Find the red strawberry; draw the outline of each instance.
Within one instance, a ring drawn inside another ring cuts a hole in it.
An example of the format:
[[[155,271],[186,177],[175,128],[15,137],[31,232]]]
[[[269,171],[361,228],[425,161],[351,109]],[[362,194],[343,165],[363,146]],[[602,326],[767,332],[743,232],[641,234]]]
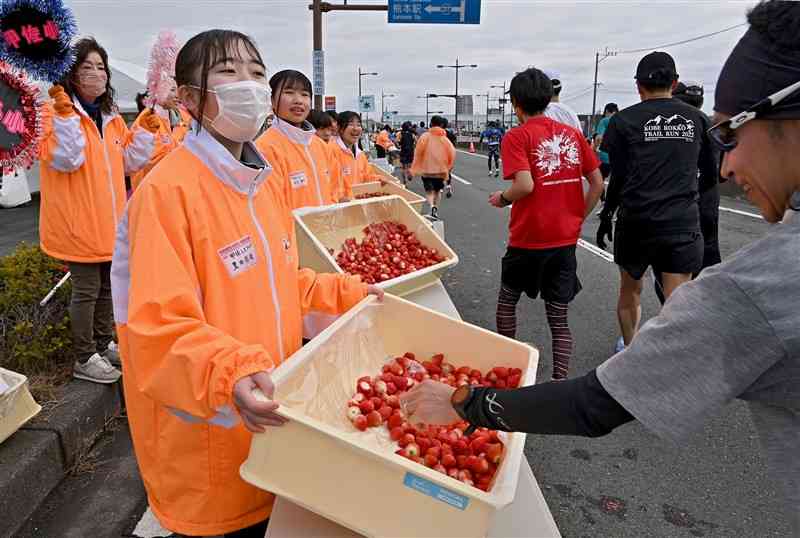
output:
[[[502,379],[506,379],[509,375],[509,369],[506,367],[495,367],[491,370],[497,375],[498,378]]]
[[[438,353],[434,354],[431,358],[431,362],[437,365],[441,365],[444,359],[444,354]]]
[[[357,417],[362,415],[361,414],[360,409],[357,407],[350,406],[347,411],[347,415],[349,420],[354,421]]]
[[[473,440],[470,444],[471,449],[474,454],[478,454],[484,451],[485,446],[489,440],[488,436],[479,436]]]
[[[367,415],[367,422],[369,427],[374,427],[380,425],[382,422],[382,418],[380,413],[376,411],[373,411]]]
[[[373,395],[373,388],[371,383],[364,381],[360,381],[357,386],[358,392],[362,394],[366,397],[369,397]]]
[[[360,403],[359,406],[360,411],[365,415],[367,415],[373,411],[375,410],[374,403],[370,400],[365,400]]]
[[[518,374],[510,374],[507,380],[508,387],[511,388],[515,388],[519,387],[521,380],[521,376]]]
[[[400,404],[399,397],[395,395],[391,395],[387,396],[386,401],[387,404],[391,407],[395,409],[399,409],[400,408]]]
[[[405,433],[400,439],[398,442],[399,446],[404,448],[408,446],[409,444],[414,443],[415,443],[415,437],[414,435],[409,433]]]
[[[430,454],[426,454],[424,458],[424,459],[426,466],[431,467],[431,468],[439,464],[439,459],[436,457]]]
[[[432,468],[436,471],[441,473],[445,475],[449,474],[448,473],[447,469],[442,465],[441,464],[437,464]]]
[[[508,387],[507,383],[505,379],[498,379],[495,383],[495,387],[499,389],[505,389]]]
[[[398,441],[402,438],[404,434],[401,428],[397,427],[390,429],[390,439],[393,441]]]
[[[503,449],[502,445],[498,443],[494,443],[486,445],[486,453],[488,461],[494,464],[499,464],[502,455]]]
[[[451,454],[447,453],[443,453],[441,457],[441,462],[445,467],[450,468],[455,467],[457,463],[456,458]]]
[[[457,374],[462,375],[469,377],[469,376],[471,372],[471,368],[467,366],[463,366],[457,369]]]
[[[433,446],[432,446],[425,452],[426,456],[430,454],[430,455],[434,456],[437,460],[439,459],[441,454],[441,450],[439,447]]]
[[[393,429],[396,428],[400,429],[402,431],[401,427],[403,423],[404,419],[401,415],[396,415],[396,414],[389,417],[388,422],[388,426]]]
[[[431,440],[421,435],[416,435],[416,441],[419,446],[422,454],[426,453],[428,449],[432,447]]]
[[[392,415],[392,409],[389,405],[385,405],[378,409],[378,411],[384,421],[388,420]]]
[[[379,394],[386,394],[388,391],[387,387],[387,383],[382,380],[379,379],[379,380],[375,382],[374,387],[376,393]]]
[[[398,390],[397,385],[393,382],[389,381],[386,385],[386,393],[390,395],[394,395],[396,394]]]
[[[462,469],[458,471],[458,479],[462,481],[470,480],[471,482],[472,476],[471,472],[467,469]]]
[[[486,474],[489,470],[489,463],[485,458],[481,457],[474,462],[474,464],[471,468],[474,473],[479,474]]]
[[[379,397],[375,396],[374,396],[369,399],[372,401],[373,405],[376,410],[383,406],[383,399]]]
[[[460,455],[456,456],[456,464],[459,469],[462,469],[466,467],[467,456],[465,455]]]
[[[478,456],[474,456],[470,455],[472,456],[468,456],[465,463],[465,467],[473,471],[479,460]]]
[[[353,423],[356,428],[361,431],[365,431],[366,430],[368,426],[368,422],[367,418],[363,415],[360,415],[354,419]]]
[[[403,356],[411,360],[416,360],[415,354],[410,352],[406,352]]]
[[[457,468],[453,467],[448,469],[447,473],[451,478],[458,479],[458,475],[459,471]]]

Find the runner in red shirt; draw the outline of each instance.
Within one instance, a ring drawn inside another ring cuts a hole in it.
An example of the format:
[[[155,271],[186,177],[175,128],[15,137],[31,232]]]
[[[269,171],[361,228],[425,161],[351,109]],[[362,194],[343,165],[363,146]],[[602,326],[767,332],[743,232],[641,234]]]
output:
[[[532,298],[542,295],[552,336],[553,360],[553,381],[566,379],[572,351],[572,338],[568,323],[568,305],[582,288],[577,273],[575,250],[583,221],[597,203],[603,188],[603,182],[598,159],[580,132],[571,127],[548,118],[542,114],[554,93],[550,79],[541,70],[530,68],[514,76],[509,92],[520,125],[507,133],[502,142],[501,150],[504,178],[513,182],[509,189],[493,193],[488,200],[492,206],[503,207],[513,203],[511,210],[509,247],[502,261],[501,286],[497,309],[497,327],[500,334],[514,338],[516,333],[516,306],[523,292]],[[591,188],[584,194],[582,183],[585,177]]]

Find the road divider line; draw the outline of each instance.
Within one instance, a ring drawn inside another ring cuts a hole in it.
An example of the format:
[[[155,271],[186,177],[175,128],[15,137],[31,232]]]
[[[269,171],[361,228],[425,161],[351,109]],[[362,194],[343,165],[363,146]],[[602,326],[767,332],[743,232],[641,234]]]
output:
[[[591,253],[607,261],[607,262],[614,263],[614,258],[612,254],[600,248],[599,247],[580,238],[579,238],[577,244],[585,249]]]
[[[471,153],[467,151],[456,149],[457,152],[474,157],[485,158],[488,156],[483,154],[477,153]]]
[[[725,207],[719,205],[719,210],[745,216],[756,219],[763,220],[762,216],[757,214],[744,211]]]
[[[466,180],[455,174],[451,173],[451,177],[456,180],[466,185],[472,185],[472,183]]]

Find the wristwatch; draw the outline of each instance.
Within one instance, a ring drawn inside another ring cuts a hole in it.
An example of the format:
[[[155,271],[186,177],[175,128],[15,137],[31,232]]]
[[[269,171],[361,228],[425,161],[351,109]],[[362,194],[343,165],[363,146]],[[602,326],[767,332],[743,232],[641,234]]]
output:
[[[501,191],[500,196],[501,201],[503,202],[504,206],[507,206],[512,204],[512,202],[507,199],[504,195],[504,191]]]

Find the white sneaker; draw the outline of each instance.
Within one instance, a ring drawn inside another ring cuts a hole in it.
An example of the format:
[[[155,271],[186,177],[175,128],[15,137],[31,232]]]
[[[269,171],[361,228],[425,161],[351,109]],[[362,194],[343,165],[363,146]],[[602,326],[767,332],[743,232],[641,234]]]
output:
[[[121,369],[121,359],[119,351],[119,347],[117,343],[112,340],[108,345],[106,350],[103,352],[103,356],[107,359],[110,364],[116,368]]]
[[[119,380],[121,376],[121,372],[111,365],[105,357],[95,352],[84,364],[76,361],[74,365],[73,376],[75,378],[97,383],[106,384],[111,384]]]
[[[491,169],[490,169],[488,173],[488,177],[492,177],[493,173]]]

